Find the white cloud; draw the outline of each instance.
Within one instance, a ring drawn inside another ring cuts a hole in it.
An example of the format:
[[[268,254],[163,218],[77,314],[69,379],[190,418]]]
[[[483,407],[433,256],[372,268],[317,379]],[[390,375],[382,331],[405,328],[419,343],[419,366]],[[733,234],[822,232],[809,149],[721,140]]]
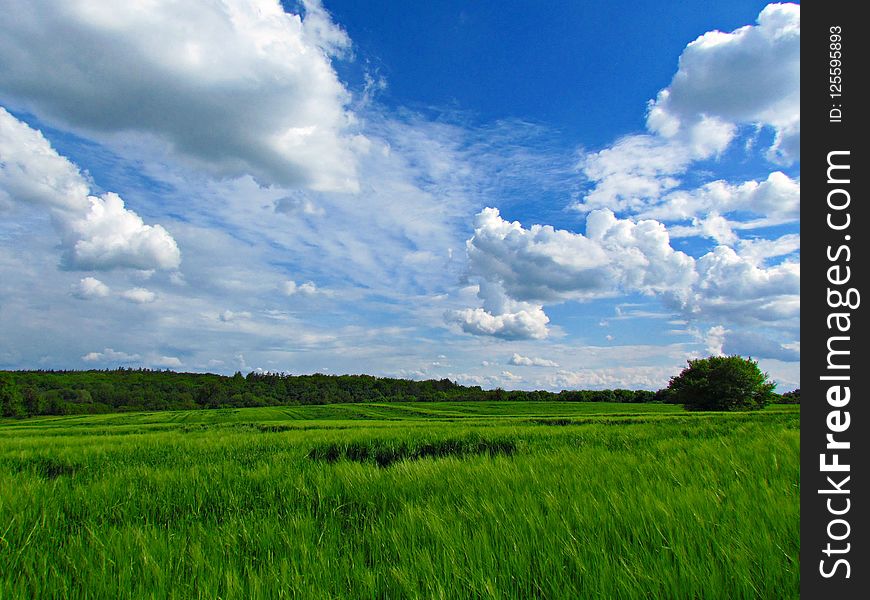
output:
[[[458,322],[467,333],[516,339],[527,338],[541,339],[547,336],[547,319],[541,304],[572,299],[587,299],[634,292],[649,294],[667,292],[682,299],[697,277],[692,257],[671,248],[666,228],[656,221],[648,220],[636,223],[627,219],[618,219],[608,210],[593,211],[587,218],[586,235],[539,225],[526,229],[518,222],[506,222],[495,208],[486,208],[476,216],[474,235],[466,243],[469,274],[480,279],[479,297],[483,302],[483,308],[448,312],[448,320]]]
[[[282,285],[283,292],[288,296],[292,296],[296,295],[303,296],[313,296],[321,292],[314,283],[310,281],[301,284],[297,284],[294,280],[287,280]]]
[[[776,132],[776,139],[769,152],[771,158],[787,163],[799,159],[800,119],[800,6],[796,4],[772,4],[762,9],[756,26],[746,26],[729,33],[714,31],[706,33],[688,45],[680,57],[679,68],[669,87],[660,92],[655,102],[651,104],[648,120],[649,129],[670,138],[704,118],[716,118],[730,124],[747,123],[772,126]]]
[[[541,306],[531,306],[526,309],[521,309],[514,312],[492,314],[481,308],[471,309],[471,308],[449,311],[446,316],[447,320],[458,323],[464,332],[476,335],[486,335],[506,339],[542,339],[547,337],[548,331],[546,326],[549,321]]]
[[[152,366],[167,368],[177,368],[183,366],[182,362],[179,358],[171,356],[155,356],[148,359],[148,363]]]
[[[154,302],[156,298],[156,294],[153,292],[145,288],[132,288],[121,293],[120,296],[127,301],[138,304],[142,304]]]
[[[125,208],[123,200],[116,194],[109,192],[100,197],[89,196],[90,209],[83,217],[61,222],[65,249],[63,263],[66,268],[80,270],[107,270],[117,268],[130,268],[144,270],[177,268],[180,262],[180,253],[175,241],[161,225],[146,225],[136,213]]]
[[[729,247],[719,246],[698,260],[698,269],[701,280],[698,288],[714,294],[718,297],[753,298],[769,296],[773,294],[798,294],[800,287],[800,268],[798,264],[787,262],[768,268],[761,268],[742,258]]]
[[[540,304],[517,301],[508,296],[500,283],[482,279],[478,287],[477,295],[483,302],[483,308],[469,308],[457,310],[449,310],[444,314],[447,321],[459,324],[464,332],[474,335],[491,336],[504,339],[545,339],[549,334],[547,324],[549,320]]]
[[[584,212],[600,208],[642,213],[647,204],[656,202],[682,184],[680,177],[685,174],[693,162],[717,156],[727,148],[736,136],[739,125],[770,126],[775,132],[775,140],[768,152],[768,159],[787,165],[799,160],[800,124],[800,6],[795,4],[771,4],[762,11],[755,26],[747,26],[730,33],[715,31],[706,33],[688,45],[680,57],[678,70],[669,86],[658,93],[656,100],[650,102],[647,123],[648,134],[625,136],[609,148],[586,154],[579,165],[594,188],[573,207]],[[775,212],[794,211],[794,202],[789,202],[783,207],[771,203]],[[668,218],[660,212],[644,215],[656,218]],[[696,216],[696,211],[689,211],[684,217]],[[753,189],[742,189],[743,196]]]
[[[669,139],[660,136],[644,134],[625,136],[610,147],[584,156],[579,165],[586,177],[596,185],[581,201],[572,205],[574,209],[584,212],[600,208],[609,208],[619,211],[638,211],[650,201],[658,198],[681,183],[679,176],[686,172],[692,162],[713,156],[721,152],[727,147],[734,135],[734,128],[714,119],[707,119],[699,122],[686,132]]]
[[[109,287],[99,280],[93,277],[87,277],[82,279],[72,288],[71,292],[76,298],[83,299],[100,298],[109,296],[110,292]]]
[[[86,362],[108,362],[125,363],[138,361],[141,357],[137,354],[130,354],[120,351],[116,351],[111,348],[106,348],[101,352],[90,352],[80,358]]]
[[[741,257],[754,264],[761,265],[766,259],[789,255],[796,252],[800,249],[800,238],[799,234],[787,234],[775,239],[748,239],[740,240],[738,247],[738,252]]]
[[[733,231],[731,223],[726,218],[713,211],[707,217],[699,220],[698,222],[703,236],[713,239],[720,245],[732,245],[738,242],[738,235]]]
[[[588,179],[595,183],[595,187],[579,202],[573,205],[575,209],[585,212],[604,207],[620,210],[641,209],[651,198],[657,198],[681,183],[675,175],[684,172],[692,158],[687,148],[679,143],[674,143],[649,135],[634,135],[622,138],[612,146],[595,153],[589,153],[581,160],[580,167]]]
[[[554,361],[537,357],[529,357],[523,356],[517,353],[514,353],[509,361],[510,365],[521,366],[550,367],[558,367],[559,365]]]
[[[800,215],[800,183],[779,171],[770,174],[766,180],[760,182],[752,180],[736,185],[721,180],[708,183],[696,190],[681,190],[667,194],[659,201],[649,205],[639,212],[638,216],[669,221],[702,218],[713,213],[722,215],[738,211],[749,214],[769,218],[775,223],[793,222],[798,220]]]
[[[136,213],[126,208],[118,195],[110,192],[98,197],[89,194],[89,186],[75,165],[55,151],[40,132],[31,128],[0,107],[0,195],[10,200],[50,209],[56,226],[62,237],[62,267],[75,270],[105,270],[117,268],[152,269],[172,269],[180,264],[180,252],[173,237],[160,225],[146,225]]]
[[[719,356],[723,355],[723,347],[727,331],[724,326],[718,325],[710,328],[707,332],[705,340],[706,348],[707,351],[710,355]]]
[[[117,141],[130,132],[148,135],[161,154],[167,151],[216,175],[228,178],[250,173],[262,182],[324,190],[357,190],[356,154],[366,148],[366,139],[353,133],[354,115],[345,108],[351,97],[332,68],[330,57],[345,52],[351,45],[345,33],[335,25],[318,0],[304,1],[305,18],[285,12],[277,0],[240,0],[175,2],[160,0],[144,3],[95,4],[86,0],[9,0],[3,10],[16,17],[0,20],[0,99],[9,106],[21,107],[56,125],[71,127],[107,141]]]
[[[467,333],[515,339],[547,337],[547,319],[542,304],[574,299],[591,299],[618,294],[637,293],[661,296],[669,306],[694,319],[726,319],[732,322],[772,322],[794,320],[799,313],[800,266],[798,262],[786,261],[768,268],[759,261],[758,254],[776,254],[778,250],[759,246],[754,254],[749,244],[746,258],[727,245],[721,245],[697,259],[672,248],[666,226],[653,220],[618,219],[609,209],[593,211],[587,216],[586,235],[537,225],[527,229],[517,222],[509,223],[501,218],[497,210],[488,207],[477,216],[474,234],[467,242],[469,273],[480,280],[478,295],[484,307],[448,312],[447,321],[458,322]],[[786,238],[779,247],[789,247],[794,241]],[[726,231],[716,235],[734,240]]]
[[[528,302],[542,302],[606,296],[620,291],[649,293],[684,288],[691,284],[694,278],[692,257],[671,248],[666,228],[660,223],[650,220],[636,222],[617,218],[608,210],[593,211],[587,218],[585,235],[534,224],[528,230],[516,221],[511,223],[502,219],[497,209],[487,208],[476,216],[474,235],[466,242],[470,274],[499,285],[508,298]]]
[[[600,245],[610,259],[609,279],[616,288],[625,292],[640,292],[646,294],[668,292],[678,295],[695,282],[694,260],[686,254],[671,248],[669,234],[663,224],[653,220],[643,220],[636,222],[629,219],[618,219],[609,210],[593,211],[587,218],[586,235]]]
[[[609,261],[605,252],[595,243],[584,236],[548,226],[533,225],[530,229],[523,228],[520,223],[504,221],[496,208],[485,208],[475,218],[474,234],[466,244],[470,274],[481,277],[486,281],[498,282],[509,297],[521,300],[553,300],[568,292],[584,287],[594,290],[601,287],[601,281],[606,277],[605,269]]]
[[[714,318],[725,318],[733,322],[749,323],[758,322],[773,322],[798,319],[800,311],[800,263],[786,261],[772,267],[763,267],[738,255],[731,247],[719,246],[696,261],[699,281],[684,306],[690,315]]]
[[[7,203],[22,202],[48,207],[80,215],[88,209],[89,187],[76,166],[64,157],[57,154],[42,134],[17,119],[0,105],[0,195]]]
[[[666,386],[670,377],[679,373],[680,369],[676,366],[631,366],[609,367],[571,370],[564,369],[546,377],[544,387],[551,389],[612,389],[616,388],[657,390]]]

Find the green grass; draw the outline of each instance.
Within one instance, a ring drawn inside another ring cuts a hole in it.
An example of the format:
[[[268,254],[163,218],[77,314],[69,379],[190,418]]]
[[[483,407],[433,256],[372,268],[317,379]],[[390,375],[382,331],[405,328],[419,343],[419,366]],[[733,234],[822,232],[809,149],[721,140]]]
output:
[[[756,413],[686,413],[676,407],[657,405],[531,403],[402,403],[54,417],[0,422],[0,598],[668,598],[797,598],[799,587],[799,408],[778,406]]]

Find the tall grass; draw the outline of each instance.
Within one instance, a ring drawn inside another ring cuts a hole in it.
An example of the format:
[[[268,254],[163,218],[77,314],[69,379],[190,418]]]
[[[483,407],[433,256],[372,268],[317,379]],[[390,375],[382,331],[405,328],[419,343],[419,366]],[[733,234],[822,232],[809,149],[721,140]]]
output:
[[[604,416],[596,423],[585,406],[574,411],[545,412],[518,407],[498,418],[481,414],[454,422],[438,420],[381,421],[328,419],[281,431],[262,426],[300,424],[261,416],[255,409],[227,414],[195,428],[172,412],[113,423],[102,415],[83,420],[0,424],[0,598],[787,598],[799,595],[799,412],[792,410],[730,415],[649,414],[635,422]],[[552,426],[530,421],[553,419],[584,419]]]

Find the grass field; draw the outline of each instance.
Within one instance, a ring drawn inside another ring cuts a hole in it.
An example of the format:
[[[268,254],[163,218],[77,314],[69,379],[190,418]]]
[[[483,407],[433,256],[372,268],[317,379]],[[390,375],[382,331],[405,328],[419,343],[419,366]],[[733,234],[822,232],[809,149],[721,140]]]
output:
[[[675,406],[590,403],[500,403],[365,404],[56,417],[0,422],[0,598],[625,598],[795,598],[799,591],[799,408],[777,405],[757,413],[687,413]]]

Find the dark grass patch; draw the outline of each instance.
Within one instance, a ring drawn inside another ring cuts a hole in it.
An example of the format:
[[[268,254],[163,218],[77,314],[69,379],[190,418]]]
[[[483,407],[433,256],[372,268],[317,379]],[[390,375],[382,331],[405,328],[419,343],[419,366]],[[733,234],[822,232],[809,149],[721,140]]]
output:
[[[254,424],[254,428],[258,431],[264,433],[270,433],[283,432],[295,430],[299,428],[298,426],[282,424],[274,424],[258,423]]]
[[[307,459],[332,463],[342,460],[349,460],[362,463],[373,463],[381,467],[387,467],[397,462],[408,460],[418,460],[424,458],[460,457],[473,455],[512,456],[517,452],[517,441],[509,438],[487,439],[476,436],[467,437],[430,441],[384,440],[378,439],[350,442],[327,443],[318,445],[309,450]]]
[[[31,457],[33,458],[15,459],[11,460],[11,471],[20,473],[25,472],[32,473],[49,480],[54,480],[64,476],[73,476],[80,466],[64,461],[49,457]]]
[[[558,418],[541,418],[539,419],[530,419],[526,420],[526,422],[538,425],[563,426],[574,425],[578,424],[578,421],[572,419]]]

